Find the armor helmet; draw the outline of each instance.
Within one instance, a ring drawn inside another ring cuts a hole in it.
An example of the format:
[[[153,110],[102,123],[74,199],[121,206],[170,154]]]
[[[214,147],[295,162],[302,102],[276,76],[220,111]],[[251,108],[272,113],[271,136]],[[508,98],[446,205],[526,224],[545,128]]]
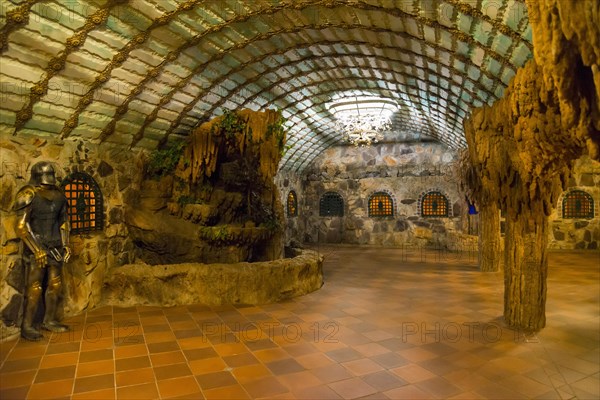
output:
[[[33,165],[31,169],[31,173],[30,184],[37,186],[42,185],[56,185],[55,171],[54,167],[51,163],[46,161],[42,161],[37,163]]]

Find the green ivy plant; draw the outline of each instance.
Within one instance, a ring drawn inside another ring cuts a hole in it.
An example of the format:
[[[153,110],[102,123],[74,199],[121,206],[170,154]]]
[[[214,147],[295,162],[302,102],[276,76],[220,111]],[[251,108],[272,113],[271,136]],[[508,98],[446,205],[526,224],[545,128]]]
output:
[[[247,123],[234,111],[224,109],[223,111],[224,119],[220,122],[219,127],[222,131],[226,138],[230,139],[234,138],[237,133],[243,132],[246,128]]]
[[[186,143],[182,141],[174,143],[162,149],[154,150],[150,155],[150,157],[146,167],[146,173],[149,178],[157,179],[170,174],[174,171],[183,153]]]
[[[285,137],[286,131],[284,125],[288,120],[282,116],[279,110],[279,118],[273,123],[268,125],[267,128],[266,137],[269,138],[275,135],[277,142],[277,146],[282,156],[287,150],[285,146]]]
[[[260,225],[267,229],[267,231],[271,233],[272,234],[277,232],[281,230],[282,227],[280,221],[273,215],[272,215]]]
[[[199,232],[199,236],[203,239],[213,243],[227,243],[230,239],[230,232],[226,226],[201,226]]]

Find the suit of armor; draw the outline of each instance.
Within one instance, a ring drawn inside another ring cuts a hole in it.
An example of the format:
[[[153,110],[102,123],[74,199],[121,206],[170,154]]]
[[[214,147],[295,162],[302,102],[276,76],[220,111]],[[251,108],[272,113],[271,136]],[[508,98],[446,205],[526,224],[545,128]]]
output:
[[[63,332],[68,330],[67,326],[59,323],[56,318],[58,302],[61,292],[62,265],[69,260],[71,253],[69,246],[69,236],[68,201],[56,185],[55,172],[53,166],[47,162],[39,162],[32,166],[30,184],[20,189],[17,195],[15,209],[18,213],[17,233],[24,243],[24,258],[27,271],[25,302],[21,334],[27,340],[40,340],[43,336],[33,322],[42,296],[44,279],[48,278],[44,297],[45,303],[45,312],[41,328],[54,332]]]

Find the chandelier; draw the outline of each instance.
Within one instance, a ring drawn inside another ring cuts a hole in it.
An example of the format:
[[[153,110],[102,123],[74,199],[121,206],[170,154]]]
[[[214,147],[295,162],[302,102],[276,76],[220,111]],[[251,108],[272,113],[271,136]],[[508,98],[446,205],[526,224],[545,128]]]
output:
[[[328,107],[329,111],[333,114],[336,120],[334,128],[341,133],[347,142],[356,146],[368,146],[383,139],[383,132],[391,128],[391,117],[398,108],[397,103],[389,99],[379,97],[363,95],[359,96],[356,95],[351,97],[346,96],[331,102]]]

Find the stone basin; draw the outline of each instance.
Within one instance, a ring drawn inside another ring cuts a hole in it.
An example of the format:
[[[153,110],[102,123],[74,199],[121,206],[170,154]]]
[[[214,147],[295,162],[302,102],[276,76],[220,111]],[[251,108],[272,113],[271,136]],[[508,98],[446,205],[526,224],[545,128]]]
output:
[[[323,256],[314,251],[293,249],[293,257],[270,261],[249,263],[245,262],[230,264],[213,264],[191,263],[162,265],[130,264],[114,269],[105,277],[102,293],[102,304],[126,307],[138,305],[171,306],[193,304],[215,305],[234,304],[263,304],[276,302],[309,293],[320,288],[324,282],[322,270]]]

